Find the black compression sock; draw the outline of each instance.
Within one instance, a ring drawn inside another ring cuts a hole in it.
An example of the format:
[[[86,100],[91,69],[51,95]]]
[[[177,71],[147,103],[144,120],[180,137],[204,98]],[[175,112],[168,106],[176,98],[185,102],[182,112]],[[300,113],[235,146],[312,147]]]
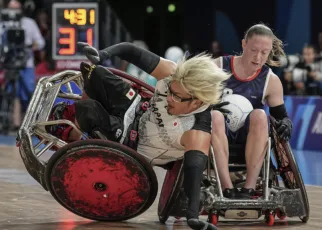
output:
[[[200,197],[200,193],[202,177],[203,172],[205,169],[208,157],[202,152],[197,150],[192,150],[186,152],[184,156],[184,189],[185,193],[189,200],[188,204],[187,217],[188,220],[192,218],[197,220],[199,215]]]

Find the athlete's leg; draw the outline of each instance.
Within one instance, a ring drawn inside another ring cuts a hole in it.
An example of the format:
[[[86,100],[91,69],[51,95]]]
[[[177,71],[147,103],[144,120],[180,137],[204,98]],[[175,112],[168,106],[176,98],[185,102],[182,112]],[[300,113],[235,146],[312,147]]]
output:
[[[226,124],[225,119],[222,113],[218,111],[212,111],[212,137],[211,141],[213,148],[215,156],[218,172],[223,190],[224,196],[228,198],[233,198],[236,194],[237,190],[234,189],[231,181],[228,164],[229,162],[229,154],[228,139],[226,131]]]
[[[210,133],[205,132],[200,130],[191,130],[186,132],[185,132],[181,139],[185,149],[183,171],[184,169],[184,191],[188,198],[188,205],[187,212],[186,216],[188,224],[192,229],[201,230],[201,229],[208,230],[214,230],[217,228],[215,226],[199,219],[200,198],[201,184],[203,172],[206,167],[208,158],[208,154],[210,146],[211,137]],[[209,125],[211,124],[210,117],[209,113]]]
[[[87,73],[84,65],[82,73],[84,80],[84,89],[88,97],[99,102],[110,114],[123,117],[128,108],[132,103],[137,94],[132,88],[131,85],[112,73],[104,67],[100,66],[96,66],[88,67],[86,68],[92,68]]]
[[[136,94],[129,84],[113,74],[101,66],[96,66],[90,67],[89,65],[83,64],[81,66],[81,70],[84,80],[84,86],[85,92],[83,93],[82,100],[78,101],[71,105],[61,103],[55,106],[51,114],[51,120],[64,119],[69,120],[77,124],[82,131],[90,133],[94,130],[98,131],[99,130],[109,139],[114,140],[118,139],[123,130],[123,121],[124,115],[128,108],[132,103],[136,95]],[[72,141],[80,139],[80,134],[69,126],[49,126],[47,130],[54,135],[59,137],[66,141]]]
[[[246,150],[245,156],[246,158],[247,171],[246,182],[244,188],[252,190],[255,189],[256,183],[262,167],[263,162],[266,152],[267,148],[268,132],[268,120],[264,110],[256,109],[251,112],[249,120],[249,129],[247,137]]]

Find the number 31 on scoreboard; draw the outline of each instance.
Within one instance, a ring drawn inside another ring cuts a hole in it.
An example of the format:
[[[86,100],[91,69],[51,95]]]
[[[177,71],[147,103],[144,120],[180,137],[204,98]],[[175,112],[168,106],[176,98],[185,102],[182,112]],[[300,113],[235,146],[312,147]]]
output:
[[[58,52],[59,52],[60,55],[74,55],[76,51],[76,29],[74,28],[69,28],[65,27],[63,28],[59,28],[59,33],[67,36],[63,38],[60,38],[58,42],[59,42],[60,45],[65,45],[69,47],[67,48],[60,48]],[[93,32],[92,28],[90,28],[86,30],[86,42],[91,46],[93,46]]]
[[[53,16],[53,26],[52,24],[53,32],[53,56],[52,54],[54,60],[67,60],[84,59],[84,55],[77,50],[77,42],[79,41],[86,42],[90,45],[98,48],[98,25],[99,27],[98,18],[98,3],[82,3],[81,5],[73,3],[54,3],[52,12]]]

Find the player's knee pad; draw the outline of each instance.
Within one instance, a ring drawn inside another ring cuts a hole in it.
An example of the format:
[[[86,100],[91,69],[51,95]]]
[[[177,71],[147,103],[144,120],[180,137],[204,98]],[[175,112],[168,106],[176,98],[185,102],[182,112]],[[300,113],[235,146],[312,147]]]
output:
[[[208,159],[208,156],[201,151],[197,150],[191,150],[184,153],[184,170],[197,169],[202,171],[205,169],[206,163]]]

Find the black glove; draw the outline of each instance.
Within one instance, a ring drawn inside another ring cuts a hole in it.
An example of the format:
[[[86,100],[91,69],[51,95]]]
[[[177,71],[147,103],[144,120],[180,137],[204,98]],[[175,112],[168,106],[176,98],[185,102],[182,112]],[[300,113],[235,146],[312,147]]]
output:
[[[212,110],[216,110],[222,113],[223,113],[224,116],[226,116],[231,112],[227,109],[222,108],[222,107],[227,105],[231,103],[228,101],[225,102],[222,102],[218,104],[212,106]]]
[[[286,140],[284,141],[288,141],[291,137],[292,131],[292,121],[287,117],[283,118],[285,119],[280,120],[276,120],[275,124],[276,130],[280,138]]]
[[[86,43],[82,42],[78,42],[77,44],[79,48],[82,52],[87,58],[89,61],[96,65],[101,64],[109,57],[108,53],[104,51],[99,51],[97,50],[93,47]]]

